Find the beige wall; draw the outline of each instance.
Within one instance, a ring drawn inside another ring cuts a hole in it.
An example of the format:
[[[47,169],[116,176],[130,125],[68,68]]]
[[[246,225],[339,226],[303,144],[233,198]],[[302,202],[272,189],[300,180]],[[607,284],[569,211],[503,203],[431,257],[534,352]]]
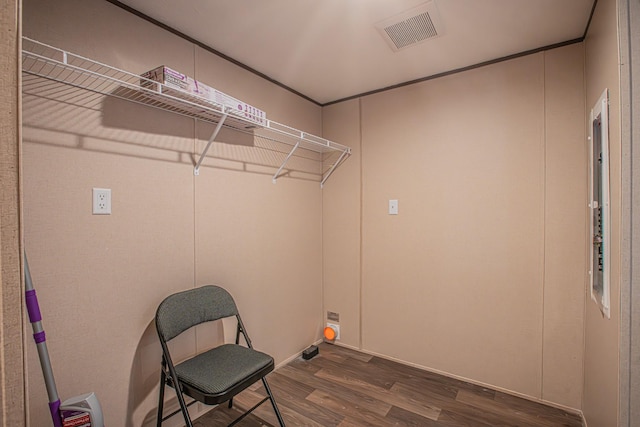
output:
[[[599,319],[589,301],[586,308],[586,344],[583,339],[586,256],[586,172],[583,44],[573,45],[326,107],[322,109],[262,80],[104,1],[26,1],[25,35],[137,73],[164,63],[268,111],[269,117],[351,146],[353,154],[320,192],[317,177],[317,158],[295,161],[288,176],[273,186],[271,178],[279,158],[267,141],[256,141],[256,147],[216,143],[198,178],[192,175],[192,154],[200,151],[211,127],[182,118],[112,100],[90,101],[82,108],[25,95],[25,240],[41,304],[59,390],[63,398],[92,390],[98,393],[110,424],[136,426],[151,423],[156,402],[159,353],[152,322],[156,304],[169,293],[204,283],[224,284],[236,297],[257,347],[272,353],[280,363],[317,339],[326,310],[340,312],[342,344],[572,408],[583,408],[590,425],[610,425],[616,414],[617,371],[594,369],[599,357],[617,361],[617,322]],[[616,2],[600,1],[586,44],[587,109],[602,84],[615,91],[615,67],[593,64],[594,51],[616,56],[610,26]],[[27,347],[28,407],[31,426],[48,423],[45,392],[34,349]],[[91,187],[112,188],[114,212],[110,217],[91,216]],[[180,350],[186,355],[202,345],[198,335],[183,337]],[[387,200],[399,199],[400,215],[387,216]],[[604,352],[594,346],[595,340],[604,340]],[[613,391],[603,400],[602,387]]]
[[[584,107],[584,51],[582,45],[576,45],[571,48],[555,49],[545,53],[545,237],[545,248],[543,318],[543,337],[542,396],[544,400],[565,404],[574,408],[581,408],[583,360],[584,299],[587,277],[587,262],[582,251],[588,243],[584,230],[588,219],[585,203],[587,199],[586,171],[587,157],[585,131],[578,127],[585,122]]]
[[[352,145],[362,164],[350,161],[334,179],[332,191],[324,192],[324,237],[325,267],[325,309],[333,311],[361,310],[361,317],[340,318],[344,344],[377,354],[573,408],[581,408],[585,250],[586,156],[584,142],[583,47],[577,44],[362,98],[325,108],[324,135]],[[399,199],[399,216],[387,214],[388,199]],[[361,254],[353,252],[361,228]],[[361,193],[351,181],[361,173]],[[361,277],[357,276],[357,265],[361,256]],[[360,116],[359,125],[346,118]]]
[[[587,115],[606,87],[609,91],[609,127],[610,173],[611,235],[611,319],[604,318],[595,304],[587,296],[585,326],[585,357],[583,410],[589,427],[605,427],[616,425],[618,417],[618,378],[620,299],[621,195],[621,148],[620,125],[620,88],[617,10],[615,0],[598,1],[585,43],[585,61]]]
[[[20,50],[21,20],[21,1],[4,1],[0,2],[0,55],[3,59],[0,64],[0,91],[3,95],[0,101],[0,189],[0,365],[0,426],[7,427],[24,425],[25,419],[24,410],[25,406],[23,350],[22,307],[23,296],[21,267],[22,251],[21,239],[22,233],[20,210],[21,191],[20,174],[20,103],[19,90],[20,65],[18,54]]]
[[[353,100],[336,104],[323,108],[323,137],[338,141],[351,147],[351,157],[331,176],[331,182],[323,190],[323,296],[325,321],[327,310],[340,314],[341,337],[340,344],[361,349],[361,242],[362,238],[361,221],[361,164],[361,143],[360,110],[361,100]]]
[[[223,284],[235,296],[255,346],[274,355],[278,364],[297,354],[320,336],[322,301],[322,204],[317,157],[293,160],[287,175],[273,185],[270,179],[283,157],[283,148],[259,139],[254,146],[216,143],[197,177],[193,173],[193,152],[200,152],[212,128],[185,118],[109,98],[79,97],[68,91],[70,104],[24,95],[24,183],[25,241],[41,306],[59,393],[64,398],[95,390],[104,409],[106,425],[123,426],[154,425],[160,352],[152,320],[158,303],[170,293],[205,283]],[[105,1],[31,1],[25,1],[24,34],[29,37],[137,73],[165,64],[267,111],[268,117],[315,134],[322,133],[320,108],[185,41]],[[32,427],[49,423],[46,395],[34,346],[27,346],[28,414]],[[112,188],[113,212],[110,216],[91,216],[91,187]],[[203,346],[203,334],[182,336],[176,348],[184,356]]]

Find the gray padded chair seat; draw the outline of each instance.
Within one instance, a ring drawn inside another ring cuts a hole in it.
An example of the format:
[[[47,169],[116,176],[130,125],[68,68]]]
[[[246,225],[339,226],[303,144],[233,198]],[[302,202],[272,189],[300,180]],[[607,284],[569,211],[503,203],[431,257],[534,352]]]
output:
[[[280,427],[286,427],[265,376],[274,370],[274,359],[269,355],[254,349],[250,340],[232,296],[223,288],[212,285],[205,285],[200,287],[179,292],[166,297],[157,308],[155,320],[157,333],[162,349],[162,354],[157,419],[157,427],[161,427],[163,422],[181,412],[187,427],[194,427],[187,407],[197,402],[201,402],[207,405],[217,405],[227,401],[229,409],[233,407],[234,396],[258,381],[262,382],[267,395],[252,407],[247,409],[228,426],[233,426],[265,402],[270,401]],[[168,342],[190,329],[204,323],[216,321],[227,318],[236,318],[236,331],[235,344],[220,344],[213,348],[194,355],[190,358],[176,365],[173,364]],[[165,416],[164,411],[164,398],[165,386],[172,387],[175,391],[180,408]],[[185,395],[194,399],[189,402],[185,402]],[[240,345],[241,336],[244,340],[247,346]]]
[[[251,384],[273,370],[274,364],[273,358],[267,354],[238,345],[230,344],[225,344],[198,355],[193,358],[179,364],[175,368],[179,379],[184,385],[189,387],[191,393],[200,392],[208,405],[220,403],[215,396],[225,393],[224,401],[229,399],[229,395],[237,394],[229,391],[236,388],[240,391],[246,387],[246,383]]]

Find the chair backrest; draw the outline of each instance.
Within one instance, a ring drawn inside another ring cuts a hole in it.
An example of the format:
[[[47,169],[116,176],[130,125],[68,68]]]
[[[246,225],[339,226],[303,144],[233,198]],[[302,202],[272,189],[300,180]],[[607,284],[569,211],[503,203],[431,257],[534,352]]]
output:
[[[156,312],[156,328],[161,339],[168,341],[190,328],[199,324],[206,322],[237,315],[238,311],[232,296],[223,288],[212,285],[206,285],[201,287],[180,292],[169,296],[162,301]]]

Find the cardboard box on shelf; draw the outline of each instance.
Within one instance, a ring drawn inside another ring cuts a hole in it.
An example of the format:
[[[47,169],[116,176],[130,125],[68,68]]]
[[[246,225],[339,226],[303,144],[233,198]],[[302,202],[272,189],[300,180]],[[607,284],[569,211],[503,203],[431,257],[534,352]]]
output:
[[[151,85],[145,78],[162,84],[170,88],[189,93],[194,93],[196,84],[194,79],[165,66],[161,66],[146,72],[141,75],[144,78],[141,82],[142,87],[150,87]]]
[[[160,66],[141,75],[141,86],[169,94],[177,95],[170,90],[179,90],[178,96],[185,94],[198,97],[213,102],[220,106],[230,109],[230,113],[260,125],[266,125],[266,112],[224,93],[186,75],[165,66]],[[149,82],[149,80],[160,83],[165,87],[153,87],[154,83]]]

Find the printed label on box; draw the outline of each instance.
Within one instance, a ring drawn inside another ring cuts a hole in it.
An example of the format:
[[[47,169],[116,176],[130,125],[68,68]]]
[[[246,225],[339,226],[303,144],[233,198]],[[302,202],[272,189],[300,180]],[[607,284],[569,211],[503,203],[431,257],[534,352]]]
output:
[[[195,80],[183,74],[164,66],[161,66],[142,74],[143,78],[155,81],[171,88],[180,90],[189,93],[191,93],[195,87]],[[144,87],[149,87],[150,85],[148,81],[142,79],[141,84]]]
[[[91,421],[89,413],[85,412],[65,411],[63,413],[63,427],[91,427]]]

